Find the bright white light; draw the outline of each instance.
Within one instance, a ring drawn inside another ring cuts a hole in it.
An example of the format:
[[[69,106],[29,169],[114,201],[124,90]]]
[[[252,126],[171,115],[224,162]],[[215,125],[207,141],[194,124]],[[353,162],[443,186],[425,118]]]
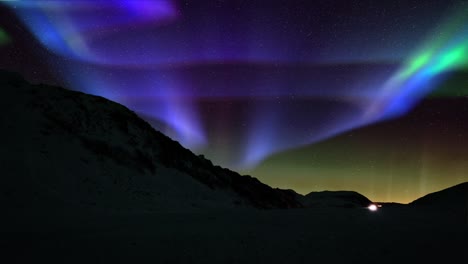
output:
[[[378,209],[377,205],[373,204],[372,204],[368,206],[368,209],[371,211],[376,211]]]

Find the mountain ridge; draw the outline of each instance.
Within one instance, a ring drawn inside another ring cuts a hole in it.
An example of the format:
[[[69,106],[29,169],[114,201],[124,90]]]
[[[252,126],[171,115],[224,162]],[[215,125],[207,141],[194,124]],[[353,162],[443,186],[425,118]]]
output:
[[[441,207],[448,208],[446,207],[457,208],[461,208],[465,207],[468,211],[468,182],[465,182],[449,187],[436,192],[431,193],[417,199],[408,204],[414,206],[422,206]]]
[[[30,159],[42,159],[42,162],[18,165],[24,168],[34,168],[44,166],[53,162],[58,165],[61,156],[74,155],[74,152],[85,151],[86,155],[62,161],[70,163],[67,168],[57,168],[64,171],[72,169],[75,165],[81,167],[91,164],[98,167],[95,171],[103,169],[107,170],[105,177],[117,184],[127,185],[136,180],[133,173],[117,177],[115,171],[121,167],[144,174],[146,178],[153,174],[167,174],[167,170],[176,170],[176,174],[186,174],[214,191],[224,190],[230,192],[235,204],[249,205],[258,208],[289,208],[302,207],[295,199],[295,191],[274,189],[249,176],[242,176],[230,170],[216,166],[201,156],[197,156],[160,132],[155,130],[147,123],[127,108],[103,98],[48,85],[30,85],[18,75],[5,72],[0,72],[0,82],[4,91],[2,106],[5,119],[2,123],[4,138],[16,139],[19,141],[32,135],[33,140],[28,147],[18,150],[16,160],[24,160],[24,156],[35,156]],[[152,192],[151,188],[145,188],[144,183],[139,183],[140,187],[132,191],[144,196]],[[74,175],[88,185],[96,179]],[[109,184],[101,183],[99,192],[102,196]],[[42,171],[44,175],[56,169],[52,165]],[[44,177],[23,170],[21,174],[30,174],[31,178]],[[74,186],[64,182],[65,187],[77,190]],[[15,153],[16,146],[11,146],[8,152]],[[63,149],[65,145],[74,142],[70,149]],[[54,141],[61,140],[63,144],[56,147]],[[64,181],[59,174],[54,181]],[[85,195],[84,190],[79,190],[77,195]],[[7,164],[4,164],[4,171],[10,171]],[[95,157],[98,161],[90,160],[88,156]],[[34,152],[33,148],[40,148],[39,153]],[[106,181],[101,178],[96,181]],[[166,186],[171,189],[176,186]],[[15,193],[11,190],[5,193]],[[111,160],[115,164],[108,164]],[[154,179],[145,179],[146,182]]]
[[[334,191],[312,192],[303,196],[292,190],[273,188],[248,175],[243,176],[233,171],[215,165],[202,155],[196,155],[157,130],[126,107],[101,97],[64,89],[60,87],[41,84],[30,84],[17,74],[0,70],[0,83],[4,96],[0,98],[0,129],[5,142],[0,154],[4,158],[0,168],[5,172],[0,189],[1,204],[9,210],[29,210],[43,206],[61,209],[78,205],[83,207],[106,208],[113,210],[153,210],[173,208],[211,208],[250,207],[268,209],[315,207],[366,207],[373,202],[361,194],[353,191]],[[418,204],[417,200],[410,204]]]

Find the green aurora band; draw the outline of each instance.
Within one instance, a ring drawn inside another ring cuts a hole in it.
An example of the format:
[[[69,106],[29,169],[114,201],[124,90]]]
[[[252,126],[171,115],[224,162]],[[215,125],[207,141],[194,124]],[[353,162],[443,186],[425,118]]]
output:
[[[382,101],[376,101],[374,106],[364,116],[370,123],[380,118],[381,109],[391,107],[391,102],[403,100],[403,106],[412,105],[400,111],[400,115],[389,116],[388,121],[357,129],[309,146],[291,150],[271,156],[255,168],[244,172],[250,174],[275,187],[292,189],[304,194],[312,191],[333,190],[355,190],[376,201],[407,203],[424,195],[468,180],[468,164],[463,157],[468,157],[468,143],[466,127],[463,125],[468,94],[468,13],[465,8],[461,8],[434,31],[431,37],[402,66],[384,85]],[[455,108],[444,110],[436,101],[450,102],[446,106],[454,102]],[[407,97],[395,98],[402,89],[408,89]],[[422,106],[411,113],[412,107],[425,97]],[[426,114],[428,110],[433,120],[425,120]]]
[[[8,44],[11,42],[11,39],[7,33],[1,28],[0,29],[0,46]]]

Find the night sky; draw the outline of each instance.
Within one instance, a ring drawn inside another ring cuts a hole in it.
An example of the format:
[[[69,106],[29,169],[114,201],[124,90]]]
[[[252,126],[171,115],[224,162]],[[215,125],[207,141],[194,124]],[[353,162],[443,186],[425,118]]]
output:
[[[43,0],[0,0],[0,68],[23,73],[30,81],[55,84],[92,94],[99,95],[127,106],[160,130],[196,153],[202,153],[215,163],[252,175],[273,187],[292,188],[302,193],[327,189],[347,189],[359,191],[373,200],[407,202],[424,194],[468,180],[468,139],[468,81],[468,1],[450,1],[396,0],[392,1],[338,0],[231,1],[227,0],[180,1],[172,0]]]

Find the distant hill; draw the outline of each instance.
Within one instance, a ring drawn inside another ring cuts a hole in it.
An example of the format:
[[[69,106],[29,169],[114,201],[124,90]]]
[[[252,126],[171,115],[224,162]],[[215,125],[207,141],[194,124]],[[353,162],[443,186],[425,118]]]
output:
[[[468,181],[463,183],[459,184],[440,191],[429,194],[418,199],[410,203],[411,206],[415,206],[422,207],[420,206],[435,208],[456,208],[464,210],[468,210]]]
[[[1,71],[0,76],[0,136],[3,141],[0,150],[1,163],[0,192],[0,204],[4,210],[58,210],[78,208],[118,210],[174,210],[191,208],[244,207],[267,208],[289,208],[302,207],[293,191],[274,189],[249,176],[242,176],[230,170],[216,166],[202,156],[197,156],[174,141],[154,129],[126,107],[102,98],[47,85],[31,85],[18,75]]]
[[[305,207],[312,207],[310,208],[319,207],[335,207],[352,208],[365,207],[369,206],[372,202],[366,197],[356,192],[350,191],[323,191],[321,192],[312,192],[304,196],[300,197],[300,200]]]

